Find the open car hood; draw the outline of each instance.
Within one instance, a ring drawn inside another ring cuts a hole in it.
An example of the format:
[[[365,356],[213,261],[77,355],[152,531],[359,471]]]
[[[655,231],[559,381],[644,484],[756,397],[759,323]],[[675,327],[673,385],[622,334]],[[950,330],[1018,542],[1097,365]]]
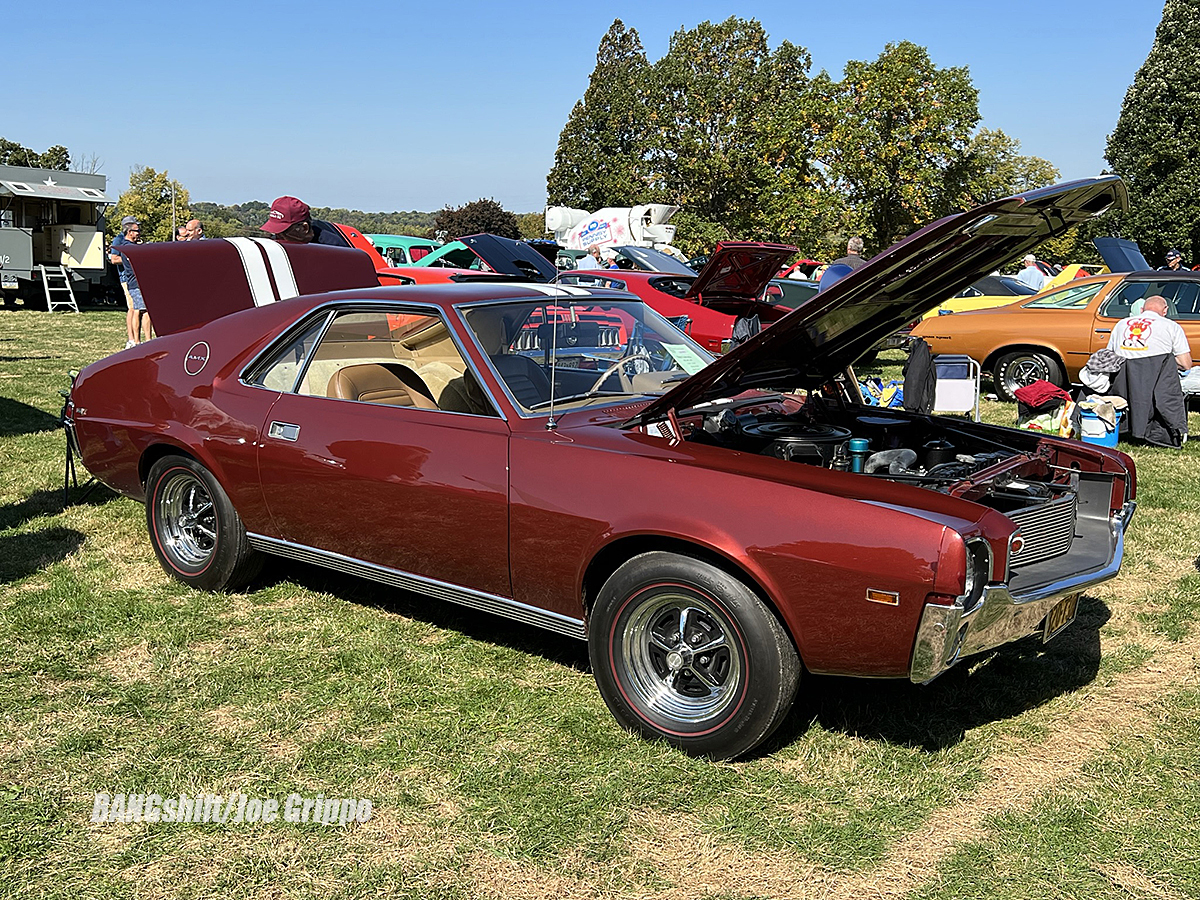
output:
[[[305,294],[379,286],[373,259],[362,250],[312,244],[290,244],[264,238],[233,238],[186,242],[139,244],[123,248],[133,268],[156,333],[164,336],[206,323],[232,313]]]
[[[679,410],[753,389],[792,390],[820,386],[894,332],[1001,265],[1018,258],[1043,241],[1116,205],[1127,209],[1127,193],[1119,176],[1105,176],[1048,187],[988,203],[971,211],[946,217],[924,228],[886,250],[768,328],[709,365],[626,421],[629,426],[662,419],[671,409]]]
[[[1133,241],[1111,237],[1093,238],[1093,243],[1110,272],[1117,273],[1152,270],[1153,268],[1144,257],[1137,243]]]
[[[519,241],[488,234],[476,234],[459,238],[418,261],[420,265],[436,264],[438,260],[445,259],[455,267],[468,268],[477,256],[495,272],[519,277],[523,280],[538,283],[548,283],[556,277],[558,271],[554,264],[544,255],[524,241]]]
[[[626,260],[637,270],[684,276],[691,278],[696,277],[696,271],[674,257],[662,251],[653,248],[630,245],[623,245],[606,248],[616,254],[617,258]]]
[[[753,301],[758,299],[786,260],[798,252],[796,247],[786,245],[754,242],[721,242],[696,277],[684,299],[705,305],[705,298]]]

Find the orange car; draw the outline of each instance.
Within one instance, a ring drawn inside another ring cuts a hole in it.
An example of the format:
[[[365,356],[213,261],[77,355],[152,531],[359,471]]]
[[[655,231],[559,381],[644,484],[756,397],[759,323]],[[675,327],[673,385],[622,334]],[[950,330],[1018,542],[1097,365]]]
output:
[[[912,336],[925,338],[934,354],[966,354],[978,361],[984,370],[992,372],[996,393],[1003,399],[1012,400],[1015,390],[1040,378],[1065,387],[1076,380],[1091,353],[1106,346],[1115,323],[1128,315],[1132,302],[1159,294],[1168,301],[1168,315],[1182,325],[1194,353],[1200,350],[1200,272],[1159,270],[1108,274],[1076,279],[1057,289],[1001,307],[949,314],[925,319],[912,329]]]

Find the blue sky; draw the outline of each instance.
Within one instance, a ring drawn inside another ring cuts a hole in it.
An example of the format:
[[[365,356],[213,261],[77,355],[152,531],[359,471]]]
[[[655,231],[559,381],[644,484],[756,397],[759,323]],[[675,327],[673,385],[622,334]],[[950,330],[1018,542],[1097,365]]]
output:
[[[433,210],[490,196],[516,213],[541,209],[559,132],[588,83],[599,41],[615,17],[637,30],[652,62],[665,53],[672,32],[734,15],[761,20],[774,47],[785,39],[810,49],[814,68],[840,78],[847,59],[873,60],[888,42],[908,40],[927,47],[938,67],[967,66],[978,91],[983,126],[1000,129],[1021,142],[1022,152],[1051,160],[1067,180],[1101,172],[1106,137],[1115,125],[1126,89],[1149,51],[1162,10],[1161,0],[1025,2],[806,2],[569,3],[306,2],[95,3],[57,2],[47,17],[44,5],[6,0],[4,13],[6,87],[0,107],[0,136],[39,150],[61,142],[78,158],[97,155],[114,194],[124,189],[135,164],[168,170],[198,200],[233,203],[293,193],[313,205],[375,210]]]

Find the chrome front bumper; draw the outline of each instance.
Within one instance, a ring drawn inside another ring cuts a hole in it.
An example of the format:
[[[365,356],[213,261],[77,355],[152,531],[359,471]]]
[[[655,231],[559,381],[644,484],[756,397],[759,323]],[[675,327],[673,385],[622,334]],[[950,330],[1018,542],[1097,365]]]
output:
[[[1120,513],[1108,520],[1113,547],[1109,562],[1102,567],[1034,588],[1019,595],[1013,595],[1006,584],[989,584],[974,608],[967,610],[957,603],[949,606],[927,604],[922,614],[910,665],[910,681],[923,684],[935,678],[963,657],[991,649],[1035,633],[1049,611],[1062,599],[1110,579],[1118,573],[1122,561],[1124,533],[1136,508],[1135,501],[1127,501]]]

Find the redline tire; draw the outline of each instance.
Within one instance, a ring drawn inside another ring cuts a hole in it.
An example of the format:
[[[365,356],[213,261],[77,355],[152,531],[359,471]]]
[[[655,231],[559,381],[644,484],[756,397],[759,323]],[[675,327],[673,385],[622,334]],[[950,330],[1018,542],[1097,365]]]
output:
[[[250,548],[242,522],[221,486],[205,467],[188,457],[173,455],[162,458],[152,466],[147,481],[146,517],[152,545],[165,571],[184,583],[201,590],[216,591],[237,589],[259,572],[262,557]]]
[[[755,594],[737,578],[705,562],[672,553],[654,552],[636,556],[618,568],[602,587],[593,609],[589,627],[589,654],[600,693],[616,719],[627,729],[651,739],[660,739],[692,755],[726,760],[747,754],[772,734],[790,709],[800,678],[800,659],[780,622]]]

